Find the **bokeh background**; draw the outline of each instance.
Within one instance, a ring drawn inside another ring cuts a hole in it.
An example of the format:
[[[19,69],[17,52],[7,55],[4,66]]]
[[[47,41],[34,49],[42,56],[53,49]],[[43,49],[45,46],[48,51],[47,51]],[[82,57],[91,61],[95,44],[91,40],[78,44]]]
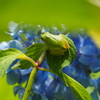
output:
[[[71,29],[78,28],[84,28],[88,30],[88,34],[92,37],[97,45],[100,46],[100,7],[100,0],[61,0],[0,0],[0,42],[5,41],[7,41],[11,39],[9,35],[5,34],[5,31],[8,31],[8,24],[10,21],[19,22],[17,23],[23,22],[36,25],[36,24],[45,25],[56,25],[58,28],[60,24],[65,24],[70,32]],[[13,92],[13,86],[8,85],[6,82],[6,76],[4,76],[4,77],[0,79],[0,100],[16,100],[18,99],[14,97]]]

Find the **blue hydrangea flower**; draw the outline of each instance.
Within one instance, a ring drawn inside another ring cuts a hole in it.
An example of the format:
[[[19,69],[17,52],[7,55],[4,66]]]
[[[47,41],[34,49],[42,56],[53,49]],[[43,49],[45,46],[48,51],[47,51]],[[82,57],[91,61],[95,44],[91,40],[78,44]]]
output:
[[[82,46],[84,47],[80,48],[80,53],[82,54],[79,60],[79,61],[85,65],[87,65],[90,69],[92,72],[96,72],[100,70],[100,63],[99,65],[100,60],[100,56],[99,49],[98,48],[91,45],[86,45],[88,46]]]
[[[77,49],[77,54],[75,59],[71,65],[64,68],[63,71],[64,72],[79,82],[85,87],[87,88],[89,87],[93,87],[95,88],[91,93],[93,100],[99,100],[98,95],[98,91],[100,95],[100,79],[96,80],[92,80],[90,76],[90,73],[93,72],[98,72],[100,68],[100,60],[99,56],[100,52],[100,49],[96,47],[96,46],[89,36],[87,36],[86,31],[87,30],[81,29],[75,29],[68,33],[66,32],[67,27],[64,25],[60,25],[62,26],[61,29],[59,29],[55,26],[51,27],[49,26],[45,26],[37,25],[35,26],[31,24],[16,23],[12,21],[12,22],[9,23],[9,29],[10,33],[6,32],[7,34],[11,35],[12,39],[15,39],[8,42],[2,42],[0,45],[0,49],[5,50],[3,49],[12,48],[16,48],[24,52],[25,52],[25,49],[33,43],[40,42],[42,42],[40,38],[40,35],[44,32],[50,32],[53,34],[67,34],[67,35],[67,36],[73,40]],[[65,86],[60,78],[51,73],[42,71],[38,71],[37,75],[35,79],[35,83],[33,85],[32,90],[30,94],[30,96],[28,100],[42,100],[40,99],[47,100],[77,100],[70,89],[70,88]],[[14,94],[17,95],[18,93],[19,98],[22,99],[25,89],[25,87],[23,87],[22,88],[21,83],[25,82],[27,83],[28,78],[32,69],[33,68],[22,70],[23,69],[11,70],[11,67],[18,61],[14,61],[7,71],[7,80],[8,84],[12,84],[19,83],[19,86],[15,86],[14,89]],[[41,65],[41,67],[48,68],[48,66],[45,59]],[[13,78],[16,77],[16,79]]]
[[[69,67],[65,67],[63,70],[64,72],[72,77],[82,84],[83,86],[87,88],[88,87],[92,87],[92,85],[95,89],[97,86],[97,89],[99,89],[98,86],[99,88],[99,83],[97,80],[95,83],[95,81],[91,79],[90,74],[93,72],[99,72],[100,67],[99,64],[99,47],[98,49],[94,42],[86,33],[84,34],[78,33],[80,34],[75,35],[77,34],[71,34],[71,32],[68,36],[73,40],[77,48],[77,53],[76,58],[73,62]],[[99,100],[98,92],[94,90],[91,94],[93,98],[93,100]]]

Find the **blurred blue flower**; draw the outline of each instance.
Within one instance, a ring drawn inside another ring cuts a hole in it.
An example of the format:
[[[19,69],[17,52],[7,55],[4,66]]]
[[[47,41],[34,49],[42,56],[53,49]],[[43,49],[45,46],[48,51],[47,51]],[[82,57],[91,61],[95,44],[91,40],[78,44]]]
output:
[[[7,34],[11,35],[12,39],[15,39],[8,42],[4,42],[0,43],[0,49],[5,50],[3,49],[12,48],[16,48],[24,52],[25,52],[25,49],[33,43],[40,42],[42,42],[40,38],[40,35],[45,32],[49,32],[53,34],[67,34],[68,37],[72,39],[77,49],[77,54],[75,59],[72,64],[63,68],[63,72],[67,74],[79,82],[85,87],[93,87],[95,88],[93,92],[91,93],[93,100],[99,100],[98,97],[98,92],[100,95],[100,79],[96,80],[91,79],[90,74],[92,72],[98,72],[100,69],[100,49],[96,47],[96,46],[92,40],[86,33],[87,33],[86,30],[82,29],[77,29],[70,31],[72,32],[67,32],[67,28],[66,26],[62,24],[60,29],[59,29],[55,26],[49,27],[51,26],[45,26],[37,25],[35,26],[31,24],[17,23],[16,23],[12,21],[12,22],[9,23],[9,29],[10,33],[6,32]],[[77,100],[70,89],[70,88],[65,86],[60,78],[51,73],[43,71],[38,71],[37,75],[35,79],[35,83],[33,85],[32,90],[30,94],[30,96],[28,100],[42,100],[40,99],[47,100]],[[19,83],[19,85],[14,87],[14,94],[17,95],[18,93],[19,98],[22,99],[25,89],[26,88],[21,86],[21,84],[24,82],[28,83],[27,82],[28,78],[32,69],[33,68],[25,69],[26,70],[19,69],[15,70],[11,70],[11,67],[18,61],[14,61],[12,65],[9,68],[7,72],[7,80],[8,84],[12,84]],[[45,59],[42,63],[40,67],[48,68],[48,66]],[[15,79],[13,78],[16,77]]]
[[[81,48],[80,49],[80,53],[82,54],[79,60],[81,63],[88,66],[92,72],[96,72],[100,70],[100,64],[99,66],[100,57],[100,53],[98,52],[98,48],[95,47],[91,45],[86,45],[88,46],[85,46]]]
[[[16,48],[20,50],[22,50],[23,47],[21,43],[17,40],[10,40],[9,42],[5,42],[5,41],[1,43],[0,44],[0,49],[3,50],[10,48]]]
[[[5,42],[0,43],[0,50],[4,50],[9,48],[9,47],[8,43],[4,41]]]

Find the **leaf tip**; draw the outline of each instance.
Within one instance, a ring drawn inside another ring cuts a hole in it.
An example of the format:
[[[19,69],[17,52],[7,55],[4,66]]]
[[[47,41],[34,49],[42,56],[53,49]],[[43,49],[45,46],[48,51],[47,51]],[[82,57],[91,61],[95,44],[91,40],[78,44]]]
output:
[[[14,66],[10,69],[19,69],[19,67],[18,66]]]

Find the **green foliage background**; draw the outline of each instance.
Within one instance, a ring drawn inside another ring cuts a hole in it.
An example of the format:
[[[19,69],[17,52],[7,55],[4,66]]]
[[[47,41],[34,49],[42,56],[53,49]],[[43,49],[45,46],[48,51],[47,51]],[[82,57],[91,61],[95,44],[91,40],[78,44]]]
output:
[[[17,96],[16,98],[13,93],[13,87],[15,86],[9,85],[6,83],[6,77],[4,75],[4,77],[0,79],[0,100],[19,100]]]
[[[10,35],[6,34],[3,32],[4,33],[0,33],[0,42],[7,41],[9,41],[11,39]]]
[[[2,34],[4,30],[7,30],[7,26],[10,21],[21,22],[21,21],[23,22],[37,24],[47,24],[51,25],[56,24],[54,25],[58,26],[61,24],[66,24],[66,27],[67,25],[69,29],[78,28],[76,27],[82,28],[86,28],[89,32],[90,36],[95,40],[98,45],[100,45],[100,42],[98,37],[100,36],[100,1],[98,0],[72,0],[74,1],[66,0],[0,0],[0,33]],[[91,1],[92,3],[88,2]],[[97,4],[98,6],[95,5]]]
[[[1,0],[0,3],[0,24],[1,22],[0,26],[2,30],[2,31],[8,28],[7,27],[8,22],[12,20],[17,22],[24,21],[29,23],[40,24],[50,24],[50,25],[54,24],[58,25],[62,23],[62,24],[66,24],[67,26],[72,28],[75,27],[83,27],[89,29],[97,30],[100,31],[99,25],[100,21],[100,8],[96,6],[89,3],[88,0],[75,0],[71,1],[67,0],[33,0],[8,0]]]
[[[68,28],[68,29],[79,28],[85,28],[89,31],[89,35],[93,38],[98,45],[99,47],[100,45],[100,7],[90,3],[88,0],[50,0],[0,0],[0,42],[5,40],[7,41],[11,39],[9,36],[9,35],[4,34],[4,31],[8,31],[8,23],[11,21],[18,22],[18,23],[22,21],[26,23],[33,23],[34,25],[38,24],[42,24],[44,25],[48,24],[49,25],[53,25],[53,24],[59,27],[60,24],[64,24],[69,27]],[[13,96],[12,90],[12,86],[9,86],[7,85],[5,77],[0,79],[0,100],[15,100]],[[97,0],[91,0],[95,2]]]

